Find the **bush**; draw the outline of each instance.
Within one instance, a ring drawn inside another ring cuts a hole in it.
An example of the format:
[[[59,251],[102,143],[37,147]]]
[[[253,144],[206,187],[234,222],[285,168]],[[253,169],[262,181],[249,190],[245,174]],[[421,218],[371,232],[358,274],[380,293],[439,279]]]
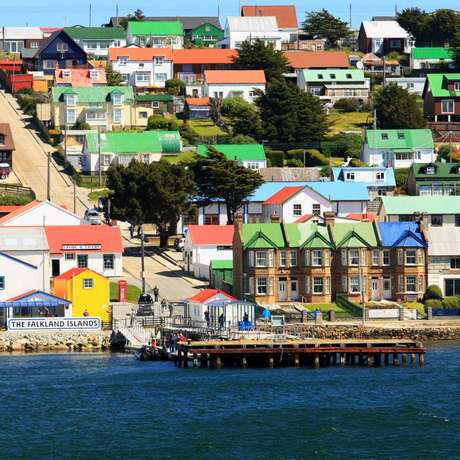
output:
[[[323,166],[325,167],[321,168],[320,175],[322,177],[326,177],[331,178],[332,176],[332,169],[329,165],[327,166]]]
[[[433,299],[438,300],[442,300],[442,292],[439,286],[435,285],[431,285],[429,286],[428,286],[423,297],[423,301],[425,304],[427,300],[431,300]]]
[[[195,145],[198,141],[199,137],[193,129],[188,124],[184,124],[184,125],[180,127],[179,131],[182,138],[190,145]]]
[[[447,298],[446,296],[442,302],[443,307],[446,308],[452,308],[452,309],[456,308],[460,308],[460,297],[458,296],[448,296]]]
[[[20,195],[0,195],[0,205],[5,206],[18,206],[27,204],[31,201],[30,199]]]
[[[358,100],[353,98],[341,98],[343,99],[339,99],[334,105],[334,108],[342,112],[355,112],[359,111],[360,107],[360,104]]]
[[[179,127],[178,123],[175,119],[171,118],[166,118],[157,115],[153,115],[148,118],[147,130],[154,130],[158,129],[163,130],[177,130]]]
[[[403,169],[396,169],[395,174],[396,185],[399,187],[404,187],[406,184],[409,172],[409,169],[405,168],[401,168]]]
[[[165,87],[168,93],[177,96],[185,96],[186,88],[186,84],[182,81],[178,79],[170,79],[165,82]]]
[[[329,165],[329,158],[317,150],[315,149],[308,149],[310,150],[306,150],[306,166],[308,167]]]
[[[284,153],[283,151],[271,150],[267,150],[266,153],[267,159],[269,160],[272,167],[283,167],[284,165]]]
[[[228,143],[233,144],[257,144],[257,142],[253,137],[245,135],[239,134],[230,138],[229,137]]]
[[[435,299],[429,299],[424,302],[425,308],[428,309],[428,307],[435,308],[442,308],[443,306],[443,302],[442,304],[441,300]]]
[[[286,162],[286,166],[291,167],[303,167],[304,165],[302,161],[298,159],[294,158],[295,159],[288,159]]]
[[[361,167],[366,166],[366,163],[356,158],[352,158],[349,164],[350,167]]]
[[[338,135],[334,136],[327,141],[321,142],[321,147],[322,153],[328,156],[341,157],[345,159],[348,157],[360,158],[362,144],[362,140],[361,136],[352,134],[346,135]]]
[[[239,117],[243,114],[248,110],[255,110],[254,106],[243,98],[238,96],[238,97],[229,98],[223,99],[221,107],[221,115],[232,118],[235,117]]]

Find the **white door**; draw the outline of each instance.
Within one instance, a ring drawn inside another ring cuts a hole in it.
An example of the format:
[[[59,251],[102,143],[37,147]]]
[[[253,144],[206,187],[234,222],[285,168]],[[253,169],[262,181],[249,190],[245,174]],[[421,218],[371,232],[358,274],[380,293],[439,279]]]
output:
[[[371,299],[374,300],[378,300],[380,299],[379,286],[379,280],[378,278],[374,278],[370,281],[372,281],[371,288]]]
[[[291,299],[294,300],[298,300],[299,296],[298,291],[298,281],[296,280],[291,280]]]
[[[391,279],[387,277],[386,276],[383,280],[383,288],[384,294],[383,292],[384,298],[385,299],[391,299]]]
[[[280,280],[279,283],[279,300],[282,301],[286,301],[287,299],[287,282],[284,280]]]

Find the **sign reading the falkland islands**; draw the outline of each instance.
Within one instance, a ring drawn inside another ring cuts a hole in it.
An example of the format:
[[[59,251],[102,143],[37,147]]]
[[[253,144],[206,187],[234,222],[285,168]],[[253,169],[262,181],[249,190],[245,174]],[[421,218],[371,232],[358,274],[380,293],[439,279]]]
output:
[[[98,317],[90,317],[60,318],[54,317],[56,318],[9,318],[7,324],[7,329],[10,331],[23,331],[27,330],[29,331],[52,330],[101,330],[101,319]]]

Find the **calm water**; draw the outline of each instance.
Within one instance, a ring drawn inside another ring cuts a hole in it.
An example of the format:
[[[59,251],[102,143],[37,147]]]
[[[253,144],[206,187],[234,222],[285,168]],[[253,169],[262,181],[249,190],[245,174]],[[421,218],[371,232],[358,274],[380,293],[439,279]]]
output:
[[[431,346],[425,368],[347,368],[256,370],[227,370],[177,369],[168,363],[142,363],[127,355],[79,354],[0,356],[0,459],[70,459],[74,460],[109,459],[396,459],[460,459],[460,343]]]

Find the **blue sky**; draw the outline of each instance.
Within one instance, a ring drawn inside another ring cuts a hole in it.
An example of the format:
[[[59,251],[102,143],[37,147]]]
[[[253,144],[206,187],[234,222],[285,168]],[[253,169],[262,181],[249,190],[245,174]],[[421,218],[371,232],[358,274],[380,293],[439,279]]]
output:
[[[220,14],[223,22],[226,16],[238,14],[239,0],[171,0],[167,1],[153,0],[59,0],[0,0],[2,7],[0,18],[1,26],[22,26],[26,25],[43,26],[88,25],[89,11],[89,4],[92,3],[93,19],[93,25],[99,25],[107,21],[109,17],[115,15],[116,5],[118,2],[120,15],[124,15],[138,8],[142,9],[146,15],[216,15],[220,3]],[[351,0],[352,6],[352,23],[356,28],[361,21],[374,15],[388,15],[393,14],[396,2],[399,10],[411,6],[418,6],[427,10],[442,8],[460,9],[460,0],[402,0],[398,1],[384,0]],[[299,20],[303,19],[305,11],[316,10],[324,8],[348,21],[350,1],[346,0],[250,0],[242,0],[241,4],[296,4]]]

